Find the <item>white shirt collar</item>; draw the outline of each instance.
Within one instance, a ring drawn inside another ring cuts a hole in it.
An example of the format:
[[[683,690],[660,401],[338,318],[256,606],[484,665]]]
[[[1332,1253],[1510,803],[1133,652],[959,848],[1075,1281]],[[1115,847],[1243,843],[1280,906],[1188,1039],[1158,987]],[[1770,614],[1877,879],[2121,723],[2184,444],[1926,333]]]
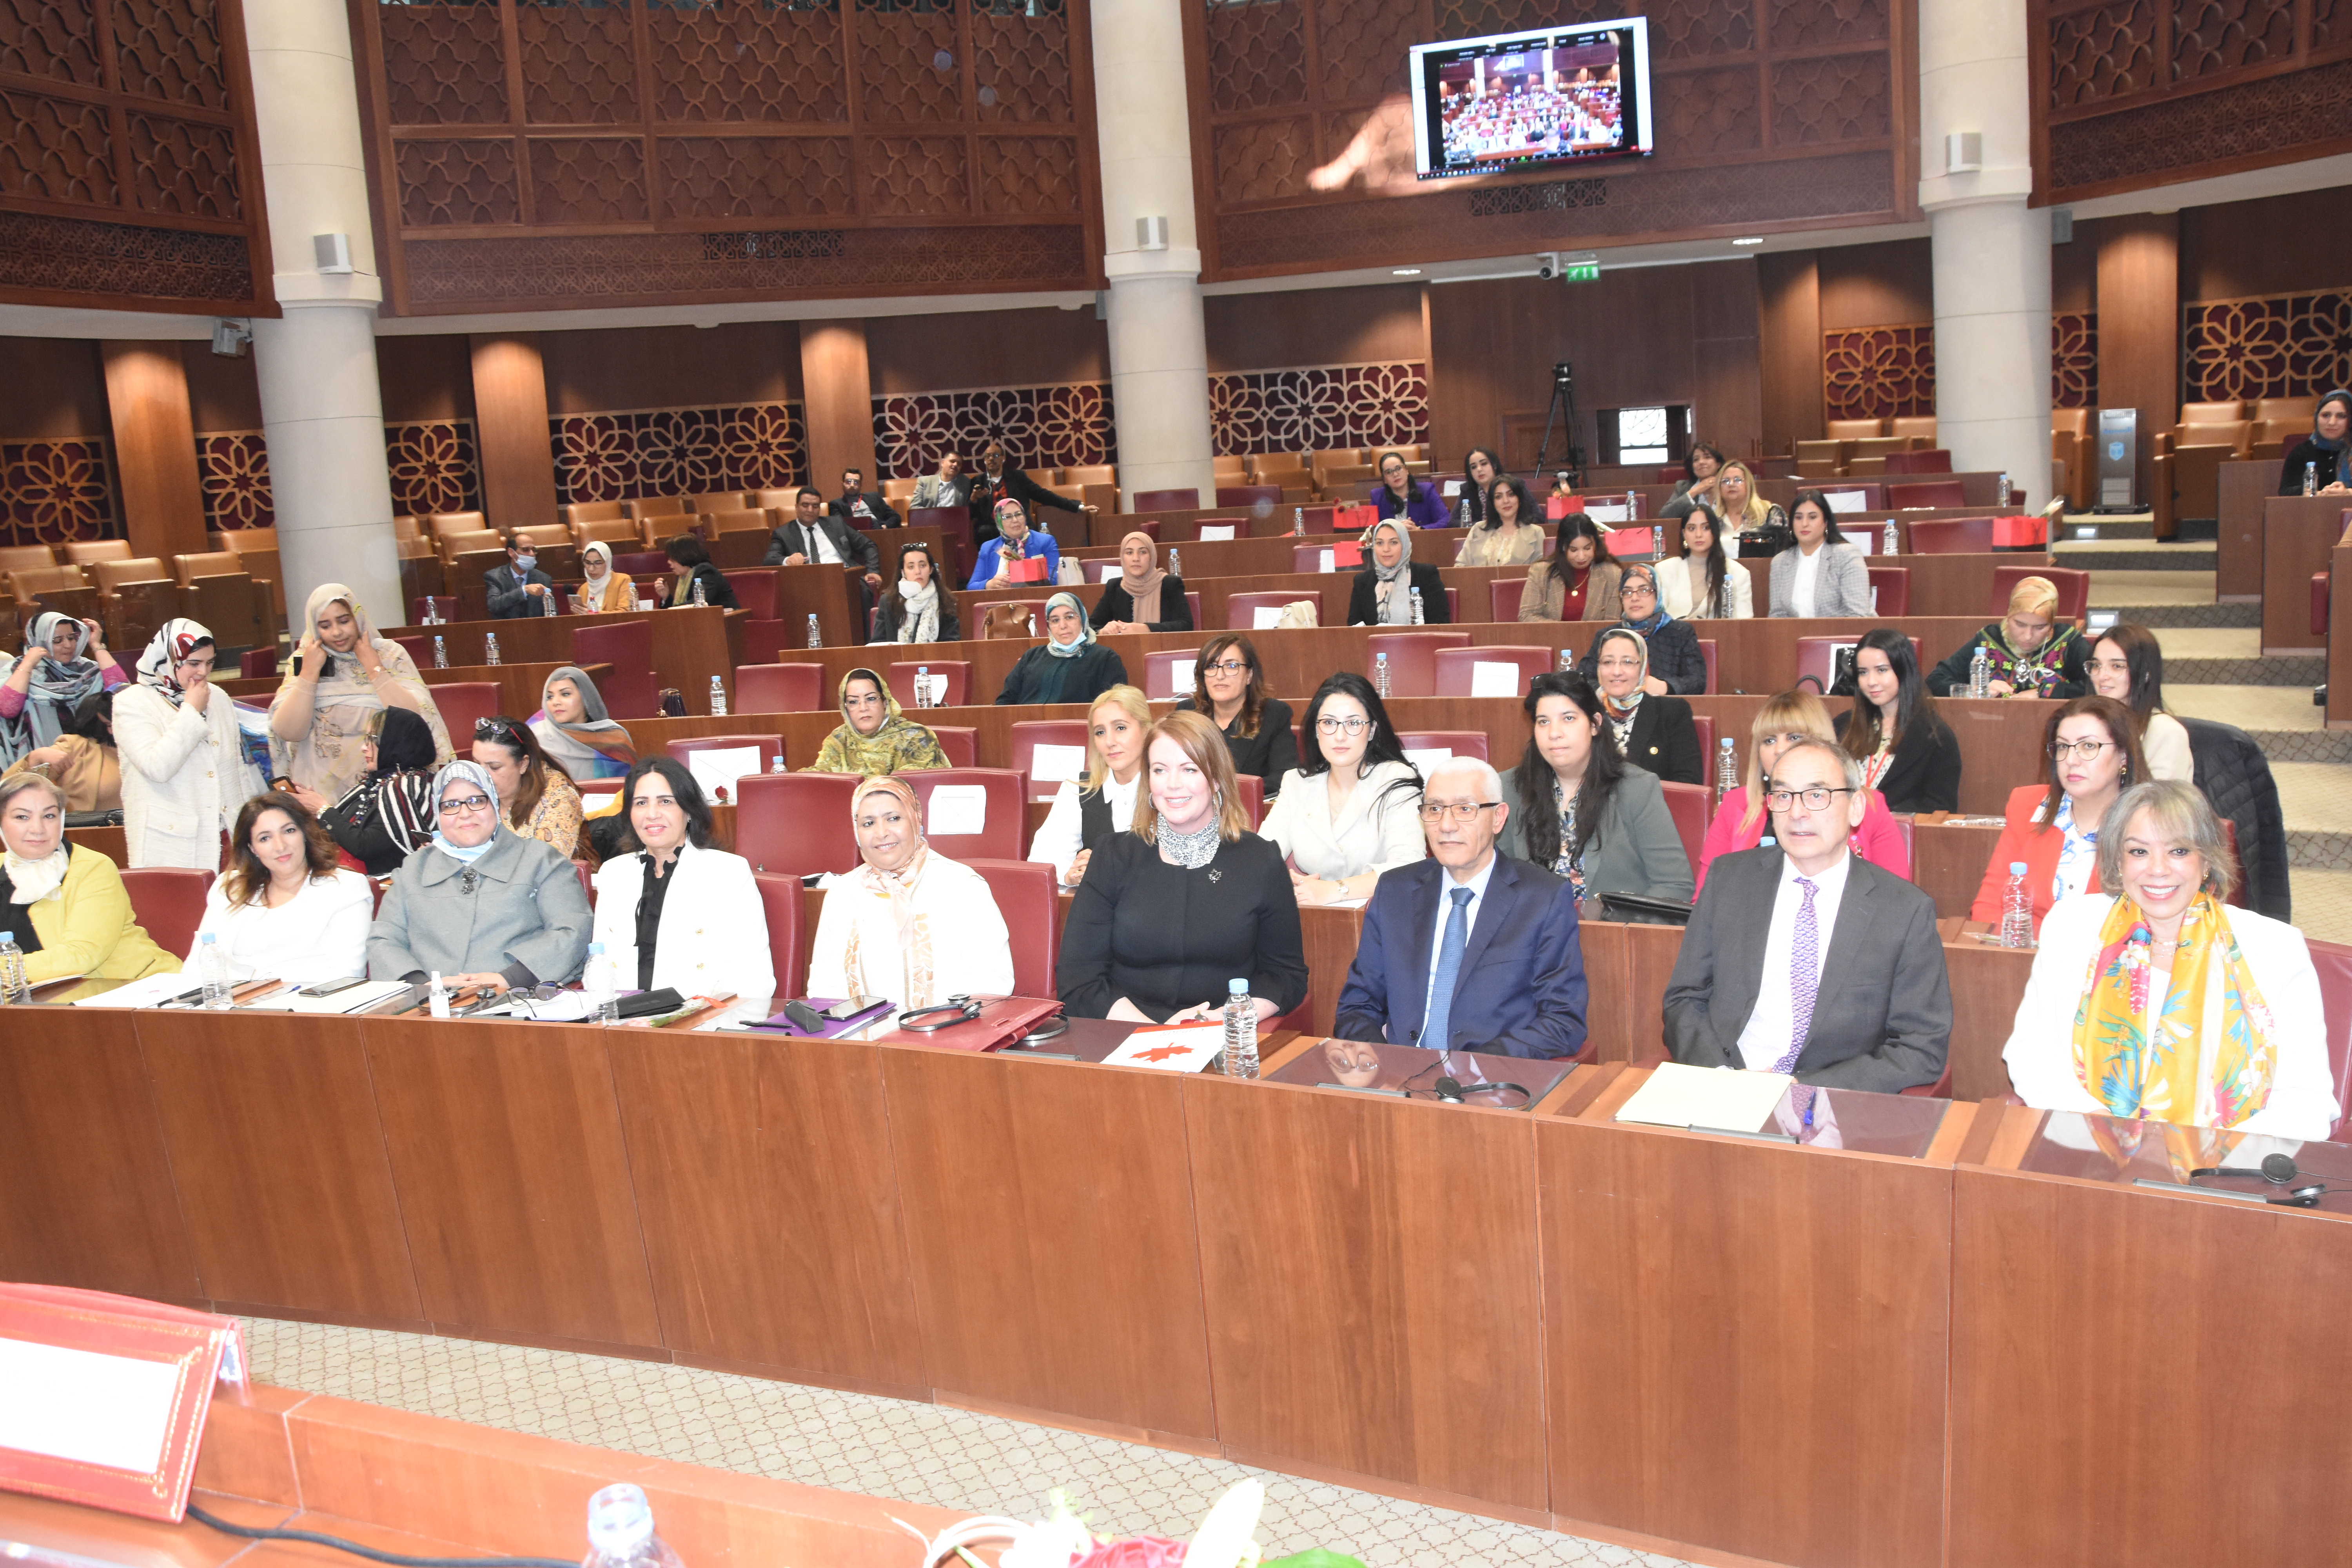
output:
[[[1853,857],[1851,848],[1842,844],[1837,859],[1830,868],[1809,878],[1815,885],[1817,897],[1842,894]],[[1781,879],[1783,884],[1791,884],[1805,874],[1800,871],[1787,853],[1783,844],[1783,869]]]
[[[1490,853],[1486,866],[1466,881],[1456,880],[1450,869],[1441,867],[1441,908],[1444,905],[1452,889],[1467,887],[1473,894],[1471,901],[1474,906],[1482,900],[1500,858],[1498,851]]]

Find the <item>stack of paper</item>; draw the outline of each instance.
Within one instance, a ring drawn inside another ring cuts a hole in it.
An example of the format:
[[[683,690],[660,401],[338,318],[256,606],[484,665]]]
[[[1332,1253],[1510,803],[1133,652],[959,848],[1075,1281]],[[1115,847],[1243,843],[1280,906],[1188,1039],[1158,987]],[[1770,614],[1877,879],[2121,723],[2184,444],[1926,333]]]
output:
[[[1126,1065],[1175,1071],[1200,1071],[1223,1048],[1224,1036],[1223,1023],[1154,1026],[1139,1028],[1104,1058],[1104,1065]]]
[[[1778,1103],[1794,1079],[1789,1075],[1759,1071],[1706,1068],[1668,1062],[1653,1069],[1647,1081],[1622,1106],[1614,1120],[1663,1126],[1750,1132],[1766,1128]]]

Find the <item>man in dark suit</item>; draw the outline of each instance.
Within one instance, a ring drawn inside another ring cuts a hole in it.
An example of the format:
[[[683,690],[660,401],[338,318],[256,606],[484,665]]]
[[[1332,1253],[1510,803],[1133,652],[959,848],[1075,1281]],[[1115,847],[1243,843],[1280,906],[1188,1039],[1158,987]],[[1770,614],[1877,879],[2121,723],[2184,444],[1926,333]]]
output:
[[[1916,886],[1862,859],[1847,845],[1867,809],[1860,763],[1826,742],[1803,738],[1779,753],[1766,788],[1776,845],[1725,856],[1713,862],[1664,997],[1664,1036],[1674,1059],[1690,1065],[1781,1071],[1816,1086],[1889,1092],[1938,1079],[1946,1061],[1953,1016],[1948,977],[1932,898]]]
[[[880,586],[878,546],[868,533],[855,529],[822,510],[822,499],[814,488],[802,487],[795,496],[795,516],[774,531],[761,564],[768,566],[830,563],[863,570],[868,594]]]
[[[1458,757],[1439,764],[1426,781],[1422,813],[1433,858],[1386,872],[1379,879],[1363,918],[1360,944],[1339,1000],[1334,1031],[1339,1037],[1541,1058],[1571,1057],[1584,1045],[1587,986],[1581,963],[1577,904],[1570,885],[1539,867],[1496,854],[1494,847],[1509,813],[1496,771],[1481,759]]]
[[[827,507],[830,514],[853,530],[894,529],[902,526],[902,519],[879,492],[865,492],[862,489],[862,470],[851,468],[844,471],[842,478],[842,493]]]
[[[560,613],[553,580],[538,568],[534,546],[517,533],[506,541],[509,564],[486,572],[485,582],[488,613],[491,618],[513,618]]]

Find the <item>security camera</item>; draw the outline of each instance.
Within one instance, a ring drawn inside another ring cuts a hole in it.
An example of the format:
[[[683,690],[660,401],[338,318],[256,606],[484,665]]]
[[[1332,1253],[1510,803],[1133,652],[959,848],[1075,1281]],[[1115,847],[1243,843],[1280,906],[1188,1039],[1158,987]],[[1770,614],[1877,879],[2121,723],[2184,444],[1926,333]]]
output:
[[[1537,255],[1538,277],[1545,280],[1550,280],[1560,277],[1560,252],[1549,252]]]

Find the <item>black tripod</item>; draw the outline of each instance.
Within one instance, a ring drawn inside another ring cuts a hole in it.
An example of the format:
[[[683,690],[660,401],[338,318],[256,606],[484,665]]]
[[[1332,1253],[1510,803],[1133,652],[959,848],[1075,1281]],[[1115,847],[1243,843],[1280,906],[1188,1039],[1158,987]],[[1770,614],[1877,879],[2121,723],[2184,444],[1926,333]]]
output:
[[[1574,404],[1571,363],[1564,361],[1556,363],[1553,371],[1552,386],[1544,437],[1539,447],[1534,479],[1540,485],[1548,463],[1549,446],[1555,427],[1562,427],[1566,441],[1566,468],[1571,485],[1581,483],[1585,458],[1578,437],[1580,427]]]

